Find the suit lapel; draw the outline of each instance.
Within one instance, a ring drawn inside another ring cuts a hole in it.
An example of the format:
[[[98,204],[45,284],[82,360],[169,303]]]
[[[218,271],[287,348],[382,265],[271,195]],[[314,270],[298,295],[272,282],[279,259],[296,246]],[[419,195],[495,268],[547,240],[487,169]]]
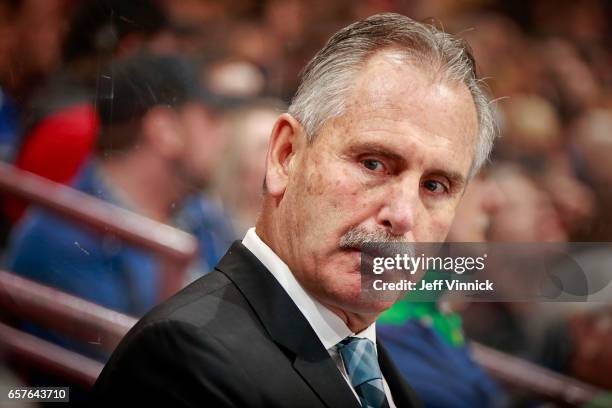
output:
[[[349,407],[359,408],[359,404],[353,393],[308,322],[275,278],[255,256],[237,240],[215,268],[227,276],[238,288],[251,306],[263,326],[274,341],[293,356],[293,367],[325,404],[330,407]]]
[[[302,377],[319,396],[328,407],[350,407],[359,408],[360,405],[349,386],[340,373],[334,362],[325,351],[327,355],[324,360],[316,361],[311,361],[301,356],[296,356],[294,363],[294,368],[299,372]]]
[[[394,364],[385,348],[381,342],[377,339],[377,349],[379,365],[392,394],[396,407],[422,407],[422,404],[413,389],[406,383]]]

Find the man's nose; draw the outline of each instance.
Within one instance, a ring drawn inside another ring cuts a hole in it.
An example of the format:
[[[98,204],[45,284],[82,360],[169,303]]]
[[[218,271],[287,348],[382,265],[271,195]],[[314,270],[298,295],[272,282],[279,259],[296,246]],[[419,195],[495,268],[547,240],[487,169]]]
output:
[[[404,236],[413,230],[416,219],[416,215],[419,202],[419,182],[413,182],[409,183],[407,182],[395,186],[386,193],[384,199],[384,204],[378,215],[378,223],[384,227],[390,233],[396,236]]]

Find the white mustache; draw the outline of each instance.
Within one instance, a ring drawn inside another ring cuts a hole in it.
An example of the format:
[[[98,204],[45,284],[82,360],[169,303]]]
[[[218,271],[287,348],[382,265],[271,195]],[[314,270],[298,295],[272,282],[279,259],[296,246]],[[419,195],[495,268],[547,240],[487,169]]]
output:
[[[346,232],[340,239],[340,249],[354,249],[363,250],[363,247],[367,244],[377,244],[376,253],[381,250],[379,244],[394,243],[402,243],[401,249],[401,253],[415,253],[416,249],[413,243],[407,242],[403,237],[392,234],[385,230],[379,230],[369,231],[362,227],[355,227]]]

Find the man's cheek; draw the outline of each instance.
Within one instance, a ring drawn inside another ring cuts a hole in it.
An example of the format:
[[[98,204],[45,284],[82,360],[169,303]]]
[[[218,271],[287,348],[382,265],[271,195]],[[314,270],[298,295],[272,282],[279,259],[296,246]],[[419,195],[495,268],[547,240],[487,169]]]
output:
[[[313,170],[305,175],[305,179],[306,191],[309,196],[323,196],[328,188],[326,181],[322,173],[317,169],[316,164]]]
[[[441,214],[437,217],[431,217],[432,242],[441,242],[445,240],[452,225],[453,220],[454,216],[454,212],[447,213]]]
[[[329,197],[331,206],[335,209],[342,213],[351,214],[363,211],[372,201],[372,197],[368,197],[361,187],[349,182],[344,181],[340,181],[334,185]]]

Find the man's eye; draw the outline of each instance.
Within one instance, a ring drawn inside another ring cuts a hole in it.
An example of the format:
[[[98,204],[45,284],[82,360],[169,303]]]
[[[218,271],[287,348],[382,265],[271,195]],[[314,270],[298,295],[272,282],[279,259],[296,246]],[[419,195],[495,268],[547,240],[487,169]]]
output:
[[[434,180],[427,180],[422,184],[425,188],[433,193],[439,194],[444,193],[448,191],[448,188],[442,183],[438,181]]]
[[[384,167],[383,163],[378,160],[372,159],[366,159],[362,161],[362,163],[368,170],[375,171],[383,171]]]

